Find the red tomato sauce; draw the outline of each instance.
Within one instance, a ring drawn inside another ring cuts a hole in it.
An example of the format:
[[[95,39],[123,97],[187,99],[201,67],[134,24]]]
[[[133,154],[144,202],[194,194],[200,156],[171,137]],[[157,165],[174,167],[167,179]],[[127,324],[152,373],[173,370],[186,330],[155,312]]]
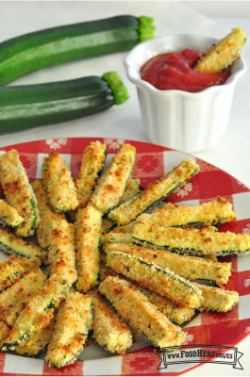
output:
[[[190,49],[186,49],[181,52],[167,53],[161,54],[152,58],[143,65],[140,70],[141,76],[142,79],[148,82],[156,88],[162,90],[168,90],[175,89],[190,92],[199,92],[211,86],[223,84],[231,74],[230,68],[227,68],[218,73],[202,73],[198,72],[193,69],[201,57],[205,55],[204,53]]]

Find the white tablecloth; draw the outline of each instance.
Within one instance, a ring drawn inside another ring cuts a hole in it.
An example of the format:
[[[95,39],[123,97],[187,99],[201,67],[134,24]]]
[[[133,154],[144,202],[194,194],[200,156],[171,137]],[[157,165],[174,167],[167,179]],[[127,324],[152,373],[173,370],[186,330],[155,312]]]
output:
[[[0,2],[0,41],[29,32],[49,27],[114,16],[120,14],[145,15],[154,17],[157,28],[156,36],[167,34],[196,33],[220,38],[227,34],[234,27],[242,27],[250,36],[250,3],[244,2],[204,2],[203,6],[194,2],[159,2],[155,1],[119,2],[94,1],[86,2],[50,2]],[[37,83],[75,78],[91,75],[101,75],[107,71],[114,70],[119,72],[128,88],[131,99],[121,106],[114,107],[106,112],[75,121],[67,122],[51,126],[45,126],[17,133],[0,135],[0,147],[8,145],[47,138],[70,137],[107,137],[129,139],[148,142],[144,131],[139,109],[135,88],[126,77],[123,60],[127,53],[118,53],[110,55],[63,65],[37,72],[19,80],[15,84]],[[250,133],[250,77],[248,71],[245,76],[241,78],[236,87],[228,129],[223,139],[212,148],[196,154],[196,156],[209,162],[226,171],[250,187],[250,149],[249,145]],[[241,360],[244,370],[239,371],[225,365],[204,365],[186,374],[192,376],[202,375],[207,376],[221,375],[240,376],[249,375],[250,367],[250,359],[248,355],[250,344],[249,337],[238,345],[239,351],[245,353]],[[244,48],[243,53],[249,67],[250,59],[250,47],[248,41]],[[194,9],[198,9],[202,13],[197,13]],[[217,8],[219,17],[215,17]],[[227,18],[223,18],[224,12]]]

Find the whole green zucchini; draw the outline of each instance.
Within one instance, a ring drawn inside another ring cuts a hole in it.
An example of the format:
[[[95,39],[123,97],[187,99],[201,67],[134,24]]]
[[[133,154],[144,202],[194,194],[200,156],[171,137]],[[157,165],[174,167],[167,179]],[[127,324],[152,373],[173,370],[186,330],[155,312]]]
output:
[[[35,71],[59,64],[75,60],[89,58],[111,53],[129,50],[137,44],[154,36],[153,18],[141,17],[137,18],[133,16],[125,15],[105,19],[52,28],[39,31],[23,35],[0,43],[0,86],[6,85],[22,77]]]
[[[12,86],[0,88],[0,133],[4,133],[22,130],[39,126],[67,121],[98,113],[107,109],[116,104],[118,105],[126,101],[129,97],[127,90],[116,72],[107,72],[102,77],[96,76],[92,76],[71,80],[41,84],[17,86]]]

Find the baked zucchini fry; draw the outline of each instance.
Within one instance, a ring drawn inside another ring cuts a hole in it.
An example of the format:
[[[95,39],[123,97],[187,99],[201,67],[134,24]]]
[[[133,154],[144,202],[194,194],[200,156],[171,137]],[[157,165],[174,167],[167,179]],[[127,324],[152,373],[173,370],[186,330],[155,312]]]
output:
[[[80,208],[77,214],[77,219],[75,223],[75,237],[76,259],[76,266],[78,275],[78,279],[76,285],[77,290],[81,292],[87,292],[89,289],[97,284],[100,266],[99,265],[99,243],[101,234],[100,229],[101,229],[102,215],[95,207],[89,205],[85,208]]]
[[[14,227],[15,227],[23,223],[24,221],[24,219],[18,214],[17,210],[9,205],[3,200],[0,199],[0,220],[4,221],[7,225]]]
[[[24,308],[27,303],[34,295],[38,294],[46,283],[47,277],[39,268],[38,270],[29,273],[22,278],[6,290],[0,294],[0,320],[4,321],[8,326],[13,326],[19,314]]]
[[[202,292],[203,299],[202,304],[200,310],[210,310],[220,312],[226,312],[232,309],[233,306],[236,305],[239,300],[239,296],[238,292],[234,291],[224,290],[224,289],[207,286],[196,283],[194,283]]]
[[[108,167],[104,173],[99,180],[94,192],[90,199],[90,204],[100,211],[102,214],[106,214],[112,208],[116,206],[124,193],[126,186],[134,165],[135,159],[136,151],[134,147],[128,144],[124,144],[121,148],[112,159]]]
[[[118,204],[118,206],[131,198],[139,192],[140,192],[139,185],[140,187],[140,180],[138,179],[131,179],[129,180],[124,193]],[[105,233],[109,231],[116,226],[116,223],[110,219],[106,216],[103,217],[101,232],[104,233]]]
[[[62,157],[56,152],[51,152],[48,156],[44,158],[42,169],[43,181],[44,188],[48,199],[55,211],[60,211],[65,212],[76,209],[78,203],[76,191],[74,183],[72,178],[70,169],[64,161]]]
[[[191,159],[187,161],[183,161],[176,167],[170,172],[163,176],[159,181],[157,180],[149,183],[145,189],[145,190],[137,194],[127,201],[118,207],[112,210],[107,216],[119,225],[123,225],[127,224],[133,220],[153,205],[153,204],[169,195],[171,193],[177,188],[185,184],[187,180],[194,176],[199,170],[198,165]]]
[[[127,350],[131,347],[132,343],[132,335],[130,330],[128,326],[123,323],[116,313],[112,306],[97,292],[92,292],[91,296],[93,304],[93,321],[92,328],[93,332],[92,336],[100,346],[104,347],[108,351],[112,353],[125,354]]]
[[[189,254],[198,256],[209,255],[223,256],[228,255],[246,255],[250,253],[250,236],[247,234],[237,234],[229,232],[221,233],[223,232],[215,232],[208,228],[197,229],[189,228],[184,229],[180,228],[166,228],[155,225],[149,226],[140,222],[134,227],[133,236],[134,241],[141,244],[150,245],[157,248],[162,248],[183,254]]]
[[[79,354],[83,350],[83,346],[87,338],[89,330],[92,324],[92,302],[90,296],[85,296],[77,292],[73,293],[68,293],[66,297],[62,301],[59,307],[56,318],[54,330],[51,341],[48,347],[48,351],[45,360],[48,362],[49,366],[54,366],[60,368],[70,364],[74,362]]]
[[[18,346],[15,348],[15,352],[20,355],[31,357],[35,356],[43,350],[49,343],[51,339],[54,327],[54,318],[52,318],[48,325],[45,327],[39,332],[34,333],[29,339],[27,343],[22,346]]]
[[[23,239],[18,237],[9,229],[0,225],[0,250],[8,254],[13,254],[24,257],[31,258],[36,257],[40,258],[44,258],[45,255],[45,251],[43,250],[38,246],[33,243],[26,241]]]
[[[64,277],[70,287],[77,279],[76,264],[76,260],[74,244],[74,224],[69,224],[66,220],[60,219],[52,220],[50,229],[49,240],[49,250],[48,257],[50,268],[50,275],[56,275]]]
[[[174,304],[171,300],[166,297],[163,297],[158,294],[140,286],[133,281],[132,283],[136,286],[136,288],[142,292],[146,296],[150,302],[156,306],[171,322],[179,326],[191,320],[191,319],[195,314],[195,309],[191,309],[186,307],[182,307]],[[129,279],[115,272],[107,267],[102,267],[100,271],[100,280],[103,281],[108,277],[111,276],[128,281],[130,281]]]
[[[168,203],[161,208],[151,214],[142,214],[137,218],[137,222],[146,223],[144,224],[150,225],[154,224],[165,227],[189,227],[193,226],[201,228],[207,226],[219,226],[227,222],[236,221],[235,213],[232,210],[232,206],[229,201],[218,196],[217,199],[197,206],[178,206],[172,203]]]
[[[231,33],[221,40],[217,44],[212,46],[209,52],[199,61],[194,69],[199,72],[204,73],[216,73],[221,71],[233,63],[245,43],[247,38],[245,32],[240,28],[234,28]]]
[[[0,292],[4,290],[19,280],[25,273],[25,271],[21,265],[12,261],[7,260],[0,264]]]
[[[115,271],[137,282],[138,284],[172,300],[175,304],[192,308],[199,308],[202,300],[201,291],[195,287],[192,283],[177,275],[168,269],[163,269],[138,257],[120,252],[112,252],[107,255],[107,266],[111,267]]]
[[[49,203],[45,192],[43,186],[42,180],[38,179],[31,183],[35,195],[36,195],[40,217],[40,221],[37,228],[36,233],[37,239],[39,244],[43,249],[47,249],[49,246],[49,240],[50,224],[53,219],[65,219],[64,213],[60,212],[55,212]]]
[[[79,176],[75,183],[79,205],[80,208],[86,207],[87,204],[93,192],[97,182],[100,176],[104,166],[107,153],[106,145],[102,144],[98,141],[95,141],[85,148],[83,154],[82,159]]]
[[[177,326],[173,324],[159,311],[157,307],[150,303],[146,296],[145,296],[130,283],[124,280],[112,277],[109,277],[99,285],[99,291],[109,300],[126,323],[137,333],[143,333],[156,347],[163,348],[173,346],[180,346],[185,341],[185,333]]]
[[[38,269],[41,265],[41,263],[42,263],[40,258],[36,257],[29,258],[12,255],[8,260],[11,261],[18,263],[23,267],[25,271],[34,271]]]
[[[166,250],[157,250],[135,245],[121,243],[119,244],[105,244],[104,251],[108,254],[114,251],[126,253],[139,257],[164,269],[168,268],[169,269],[176,274],[190,280],[206,280],[215,281],[218,286],[222,286],[227,283],[229,278],[231,275],[232,263],[222,263],[209,261],[202,258],[175,254],[177,253],[172,253]]]
[[[37,201],[30,184],[25,170],[19,158],[16,150],[4,153],[0,158],[0,179],[8,204],[17,210],[18,213],[25,221],[15,229],[18,236],[27,237],[33,235],[39,221],[39,212],[37,206]]]
[[[31,298],[24,309],[20,314],[15,323],[15,326],[11,330],[8,337],[1,345],[2,351],[14,350],[16,346],[22,345],[26,343],[31,335],[40,330],[47,325],[53,317],[54,310],[53,308],[62,298],[66,292],[67,288],[68,288],[67,283],[62,277],[54,275],[49,279],[46,282],[43,289],[36,295]]]

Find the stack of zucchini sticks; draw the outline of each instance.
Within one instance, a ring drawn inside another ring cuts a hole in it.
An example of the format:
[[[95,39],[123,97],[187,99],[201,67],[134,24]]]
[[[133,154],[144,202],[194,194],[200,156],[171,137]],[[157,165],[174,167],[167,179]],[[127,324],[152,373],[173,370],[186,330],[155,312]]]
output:
[[[181,328],[200,311],[208,310],[227,312],[238,302],[239,293],[223,289],[231,274],[231,263],[218,262],[217,257],[227,255],[246,255],[250,250],[250,236],[246,234],[221,233],[216,230],[222,224],[236,220],[231,204],[225,199],[218,196],[215,200],[193,207],[181,206],[162,202],[169,194],[184,184],[199,172],[199,167],[192,159],[182,161],[160,179],[149,183],[144,190],[140,190],[140,180],[131,178],[136,156],[136,149],[130,144],[122,145],[103,173],[107,152],[106,146],[95,140],[84,149],[78,178],[74,181],[69,167],[58,153],[53,152],[44,158],[41,181],[37,179],[30,183],[16,150],[0,155],[0,181],[6,198],[0,202],[0,219],[6,223],[0,227],[0,247],[7,254],[12,254],[8,259],[0,261],[0,346],[2,351],[13,351],[19,355],[34,356],[47,347],[46,360],[50,366],[60,368],[74,362],[82,351],[87,339],[90,335],[100,346],[112,353],[124,354],[131,347],[133,336],[145,335],[156,347],[162,348],[183,345],[186,333]],[[35,241],[31,242],[29,237],[35,235]],[[155,206],[159,201],[163,206]],[[208,280],[211,285],[203,285]]]

